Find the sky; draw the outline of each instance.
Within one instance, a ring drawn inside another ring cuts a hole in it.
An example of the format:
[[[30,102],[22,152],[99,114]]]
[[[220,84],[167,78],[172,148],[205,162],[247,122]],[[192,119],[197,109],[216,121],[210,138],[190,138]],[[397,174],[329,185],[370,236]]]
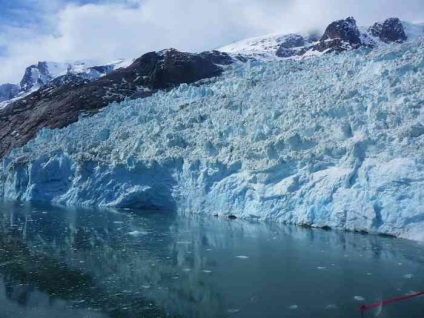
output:
[[[332,21],[354,15],[359,25],[368,25],[389,17],[396,17],[413,22],[424,22],[424,0],[174,0],[0,0],[0,83],[10,82],[15,83],[19,82],[26,67],[39,61],[69,62],[76,61],[90,61],[100,64],[110,62],[119,58],[134,58],[150,51],[173,47],[180,50],[194,52],[212,49],[249,37],[278,32],[287,33],[321,30]]]

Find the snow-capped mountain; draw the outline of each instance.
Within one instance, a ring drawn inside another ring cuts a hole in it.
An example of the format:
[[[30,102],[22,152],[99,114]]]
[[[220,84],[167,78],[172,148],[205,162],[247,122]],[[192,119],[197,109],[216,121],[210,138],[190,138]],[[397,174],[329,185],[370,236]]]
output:
[[[54,63],[42,62],[38,62],[38,64],[27,67],[25,71],[24,75],[20,83],[21,91],[24,93],[32,92],[49,83],[53,79],[59,76],[66,74],[69,66],[68,64]]]
[[[81,62],[69,63],[39,62],[26,68],[24,75],[19,84],[4,84],[0,86],[0,108],[1,108],[38,90],[41,88],[51,84],[56,86],[74,82],[86,82],[95,80],[108,74],[117,69],[128,66],[134,61],[120,59],[108,64],[97,66],[90,63]]]
[[[247,40],[215,51],[192,54],[172,49],[144,54],[130,65],[88,82],[51,83],[0,110],[0,156],[4,158],[0,171],[0,196],[17,200],[35,200],[74,205],[96,205],[123,208],[147,208],[271,220],[312,226],[382,233],[424,241],[424,88],[424,30],[421,25],[406,24],[392,18],[365,28],[358,27],[353,17],[332,22],[320,36],[289,35]]]
[[[351,17],[344,20],[339,20],[332,23],[327,27],[323,35],[313,34],[274,34],[244,40],[216,49],[230,54],[240,54],[252,57],[274,59],[277,57],[286,58],[298,58],[304,56],[311,56],[320,55],[324,53],[339,52],[360,47],[375,47],[390,43],[400,43],[408,40],[413,41],[424,36],[424,24],[414,24],[406,22],[402,22],[397,18],[391,18],[368,27],[358,27],[355,19]]]
[[[59,78],[69,76],[74,76],[89,80],[93,80],[106,75],[118,68],[125,67],[129,65],[133,61],[121,60],[114,61],[115,62],[100,66],[91,65],[83,62],[71,63],[40,62],[36,65],[32,65],[26,68],[23,78],[20,83],[21,92],[27,93],[28,92],[33,92]]]

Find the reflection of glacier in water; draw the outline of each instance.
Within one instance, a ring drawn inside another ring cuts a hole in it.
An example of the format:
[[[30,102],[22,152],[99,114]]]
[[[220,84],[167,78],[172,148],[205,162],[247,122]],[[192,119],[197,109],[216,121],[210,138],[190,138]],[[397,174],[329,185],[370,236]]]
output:
[[[141,213],[69,209],[46,206],[3,203],[0,207],[0,297],[1,317],[164,317],[173,315],[184,317],[358,317],[361,303],[369,304],[423,289],[424,283],[424,247],[418,243],[369,235],[318,230],[272,224],[253,223],[195,216],[188,217],[155,213]],[[424,312],[424,298],[417,298],[384,308],[378,317],[422,317]]]

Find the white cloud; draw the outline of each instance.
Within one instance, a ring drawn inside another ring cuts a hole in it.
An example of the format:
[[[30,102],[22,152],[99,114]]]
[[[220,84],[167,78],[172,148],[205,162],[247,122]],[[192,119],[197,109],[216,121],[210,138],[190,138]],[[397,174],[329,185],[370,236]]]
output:
[[[16,28],[5,28],[0,37],[0,46],[7,46],[8,57],[0,57],[0,83],[8,81],[15,82],[19,81],[26,66],[41,60],[56,61],[87,60],[95,60],[101,63],[121,57],[136,57],[148,51],[172,47],[188,51],[198,51],[212,49],[245,37],[280,31],[285,32],[293,32],[321,28],[333,20],[350,16],[357,18],[359,24],[367,24],[396,15],[405,20],[424,20],[424,2],[420,0],[272,0],[137,0],[112,1],[108,0],[98,4],[57,6],[56,10],[46,15],[44,21],[52,27],[51,34]],[[45,5],[48,1],[37,1]]]

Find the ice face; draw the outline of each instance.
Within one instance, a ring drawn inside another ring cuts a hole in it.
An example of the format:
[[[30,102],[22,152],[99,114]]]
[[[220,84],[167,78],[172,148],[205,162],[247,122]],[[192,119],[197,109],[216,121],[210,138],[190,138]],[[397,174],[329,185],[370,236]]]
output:
[[[6,198],[22,200],[39,200],[66,204],[110,206],[126,208],[155,208],[183,213],[204,213],[270,220],[315,226],[384,233],[424,241],[424,89],[424,41],[383,47],[372,51],[365,49],[338,55],[331,55],[297,61],[256,61],[228,66],[224,75],[216,79],[204,81],[202,85],[183,85],[169,92],[158,93],[148,98],[111,105],[95,116],[84,119],[62,130],[45,130],[23,148],[14,150],[3,162],[0,192]]]

